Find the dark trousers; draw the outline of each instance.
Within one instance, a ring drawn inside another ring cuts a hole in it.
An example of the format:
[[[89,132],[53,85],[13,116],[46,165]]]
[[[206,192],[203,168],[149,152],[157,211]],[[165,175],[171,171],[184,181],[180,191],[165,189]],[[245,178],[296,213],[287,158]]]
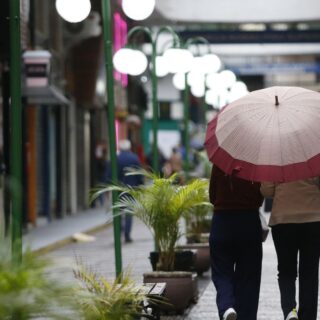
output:
[[[238,320],[256,320],[258,307],[261,277],[262,255],[262,233],[260,220],[258,211],[249,212],[243,211],[216,211],[213,216],[210,237],[211,262],[212,272],[212,279],[217,291],[217,296],[216,300],[220,317],[221,320],[223,315],[228,308],[233,307],[236,311],[238,315]]]
[[[133,220],[133,216],[131,214],[127,214],[127,212],[124,216],[124,223],[123,228],[124,232],[125,240],[130,240],[131,238],[131,233]]]
[[[281,298],[281,305],[285,319],[291,309],[296,308],[296,285],[298,258],[299,253],[299,307],[298,314],[299,320],[317,320],[318,290],[318,277],[319,267],[320,245],[320,222],[296,224],[280,224],[272,227],[272,235],[278,259],[278,280]]]

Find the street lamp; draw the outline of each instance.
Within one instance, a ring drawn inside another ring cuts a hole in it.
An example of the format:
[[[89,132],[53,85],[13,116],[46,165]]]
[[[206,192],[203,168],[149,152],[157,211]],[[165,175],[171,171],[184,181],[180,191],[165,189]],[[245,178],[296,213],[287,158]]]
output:
[[[116,149],[115,124],[115,113],[114,84],[114,80],[112,60],[113,49],[112,32],[111,4],[111,0],[102,0],[102,7],[103,37],[104,46],[105,64],[107,81],[106,86],[108,101],[106,105],[106,109],[108,125],[111,172],[111,177],[112,183],[116,184],[118,181],[117,158]],[[90,0],[56,0],[56,8],[61,17],[67,21],[72,22],[78,22],[86,18],[90,11],[91,7]],[[113,217],[114,237],[115,259],[116,276],[120,276],[122,271],[121,236],[121,219],[114,206],[118,199],[118,195],[116,191],[112,191]]]
[[[130,18],[134,20],[139,20],[137,21],[143,20],[147,18],[151,15],[154,10],[155,6],[155,0],[122,0],[122,8],[125,14]]]
[[[206,87],[206,77],[208,73],[217,72],[221,66],[221,62],[218,56],[210,52],[209,42],[205,38],[201,37],[194,37],[196,38],[191,38],[185,41],[183,48],[187,49],[193,45],[203,44],[208,46],[208,52],[202,56],[198,56],[193,59],[193,63],[191,69],[183,73],[177,73],[173,78],[173,83],[176,88],[180,90],[184,90],[184,138],[185,154],[186,176],[188,179],[189,167],[189,152],[190,148],[189,137],[189,104],[190,106],[189,96],[190,86],[191,88],[191,93],[196,97],[201,97],[205,95]]]
[[[130,30],[128,34],[128,42],[132,39],[134,35],[140,32],[146,34],[150,40],[152,48],[151,57],[151,62],[152,94],[153,118],[153,136],[152,167],[155,172],[159,172],[158,137],[157,138],[158,130],[158,112],[159,114],[158,99],[157,76],[158,75],[157,68],[162,68],[161,73],[169,72],[178,69],[182,72],[186,72],[190,69],[193,56],[191,53],[181,47],[180,39],[171,27],[161,27],[154,35],[149,28],[137,26]],[[136,62],[131,55],[133,51],[143,53],[140,51],[127,47],[119,50],[114,57],[114,66],[119,72],[135,75],[139,75],[130,73],[132,68],[128,64],[135,64]],[[157,56],[157,47],[159,36],[165,32],[170,33],[173,38],[174,47],[164,52],[163,56]],[[122,53],[124,49],[129,52],[129,56]],[[144,70],[140,69],[142,74]]]
[[[140,51],[131,49],[129,48],[122,48],[121,50],[117,51],[113,58],[113,63],[116,70],[122,73],[126,73],[133,76],[136,76],[141,74],[147,69],[148,63],[147,57]]]
[[[62,18],[67,21],[71,23],[77,23],[87,18],[91,10],[91,4],[90,0],[56,0],[56,3],[55,3],[57,11]]]

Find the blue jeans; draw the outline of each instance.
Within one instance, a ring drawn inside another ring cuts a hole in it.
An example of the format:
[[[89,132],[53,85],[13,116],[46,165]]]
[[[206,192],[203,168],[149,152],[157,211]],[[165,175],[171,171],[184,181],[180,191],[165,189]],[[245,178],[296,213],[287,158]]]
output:
[[[234,308],[238,315],[238,320],[256,320],[258,307],[261,277],[262,257],[262,241],[261,237],[262,233],[260,220],[258,211],[245,211],[223,210],[215,212],[213,216],[210,237],[210,244],[212,275],[213,282],[217,291],[216,301],[221,320],[225,311],[229,308]]]

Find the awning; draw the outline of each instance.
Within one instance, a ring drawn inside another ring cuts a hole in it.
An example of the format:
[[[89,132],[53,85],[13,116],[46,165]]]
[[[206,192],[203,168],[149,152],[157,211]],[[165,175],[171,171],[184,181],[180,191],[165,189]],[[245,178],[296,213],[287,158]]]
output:
[[[70,101],[65,96],[59,89],[52,85],[48,85],[50,86],[36,88],[28,87],[24,87],[22,91],[23,93],[23,97],[25,97],[26,98],[28,103],[33,104],[56,105],[65,105],[70,104]]]

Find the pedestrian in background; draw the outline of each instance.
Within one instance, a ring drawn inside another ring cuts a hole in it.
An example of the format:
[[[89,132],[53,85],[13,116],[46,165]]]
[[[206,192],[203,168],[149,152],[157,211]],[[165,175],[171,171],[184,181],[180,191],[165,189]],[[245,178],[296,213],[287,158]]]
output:
[[[213,164],[210,181],[210,187],[209,191],[210,201],[214,206],[214,212],[210,235],[210,249],[211,255],[212,277],[213,282],[217,291],[217,295],[216,300],[218,308],[220,319],[227,320],[256,320],[258,307],[261,277],[262,255],[262,230],[259,215],[259,209],[263,202],[263,198],[260,192],[260,183],[255,183],[241,179],[236,177],[237,169],[230,177]]]
[[[138,157],[135,153],[131,151],[131,142],[128,140],[119,140],[119,148],[120,152],[117,156],[118,170],[118,178],[119,182],[132,187],[137,186],[143,184],[143,179],[141,175],[128,175],[130,176],[125,175],[126,171],[124,170],[127,168],[140,168],[141,164]],[[125,214],[123,228],[125,240],[126,244],[132,242],[131,234],[133,217],[129,214]]]
[[[109,170],[109,166],[110,166],[109,162],[107,158],[107,147],[105,143],[101,141],[96,147],[95,153],[96,159],[96,179],[98,184],[103,185],[101,184],[105,184],[108,182]],[[107,192],[106,194],[101,194],[97,199],[94,204],[100,203],[100,206],[104,206],[106,201],[106,198],[110,196]]]
[[[272,235],[278,259],[278,281],[281,298],[281,305],[285,320],[317,320],[318,292],[318,281],[320,250],[320,190],[319,177],[315,178],[293,182],[283,183],[262,183],[261,191],[265,197],[273,198],[273,204],[269,224],[272,228]],[[296,312],[297,307],[296,298],[296,280],[298,272],[296,267],[299,261],[299,308]]]
[[[167,160],[160,148],[158,148],[158,169],[160,173],[163,171],[163,167],[164,167]],[[148,168],[147,169],[153,168],[153,146],[151,146],[150,151],[146,157],[146,164]]]

